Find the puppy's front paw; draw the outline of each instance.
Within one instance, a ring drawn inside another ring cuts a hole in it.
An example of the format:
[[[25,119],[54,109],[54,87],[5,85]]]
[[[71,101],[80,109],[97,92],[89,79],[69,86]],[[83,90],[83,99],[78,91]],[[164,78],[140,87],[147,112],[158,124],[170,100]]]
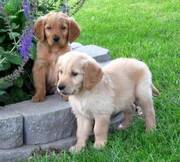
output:
[[[83,146],[79,145],[75,145],[69,148],[69,152],[74,153],[79,153],[83,148]]]
[[[32,101],[35,102],[39,102],[44,101],[45,97],[44,95],[40,95],[36,94],[32,97]]]
[[[96,141],[94,144],[94,148],[100,150],[98,149],[102,149],[106,144],[106,141]]]

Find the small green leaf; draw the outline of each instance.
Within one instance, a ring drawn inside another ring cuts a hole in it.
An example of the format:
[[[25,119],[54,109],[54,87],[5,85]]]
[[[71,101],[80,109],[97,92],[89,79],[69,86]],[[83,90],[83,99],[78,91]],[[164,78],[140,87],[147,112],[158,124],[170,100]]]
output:
[[[1,90],[0,91],[0,96],[4,95],[5,93],[6,95],[6,92]]]
[[[23,9],[19,9],[15,14],[17,16],[25,11]]]
[[[14,85],[20,88],[23,86],[23,80],[20,76],[18,79],[14,81]]]
[[[10,15],[9,18],[10,19],[12,20],[17,18],[17,16],[15,15]]]
[[[13,53],[8,55],[7,54],[8,61],[13,64],[20,65],[21,65],[22,61],[22,60],[19,54]]]
[[[12,86],[13,85],[12,81],[8,81],[3,79],[0,79],[0,89],[3,90],[4,90]]]
[[[12,29],[18,29],[20,25],[15,24],[17,23],[12,23],[11,25]],[[19,32],[18,34],[20,35]],[[17,33],[16,32],[16,34],[17,34]]]
[[[13,52],[11,53],[6,51],[2,51],[1,54],[2,56],[6,58],[8,62],[16,65],[21,65],[22,61],[22,60],[21,56],[17,53]]]
[[[0,43],[4,42],[5,38],[6,40],[6,35],[2,35],[1,37],[0,35]]]
[[[7,62],[8,61],[4,59],[0,59],[0,63],[1,61],[0,66],[0,71],[3,71],[9,69],[11,65],[9,64],[11,63]]]
[[[0,45],[0,55],[3,51],[4,52],[3,46],[2,48]]]
[[[12,87],[12,89],[10,91],[10,95],[12,98],[13,102],[18,102],[24,100],[29,99],[29,94],[27,94],[27,93],[23,91],[23,89],[16,87]]]
[[[16,32],[12,32],[8,34],[10,35],[9,36],[11,40],[15,39],[15,38],[20,36],[20,34]]]
[[[12,103],[12,98],[8,93],[4,93],[6,94],[0,95],[0,104],[2,105],[6,105]]]
[[[9,31],[8,27],[7,29],[0,29],[0,32],[9,32]]]

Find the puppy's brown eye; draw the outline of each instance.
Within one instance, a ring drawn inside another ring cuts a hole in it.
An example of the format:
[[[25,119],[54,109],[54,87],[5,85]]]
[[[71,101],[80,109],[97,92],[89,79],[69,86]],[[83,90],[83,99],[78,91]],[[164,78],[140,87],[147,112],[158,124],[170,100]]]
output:
[[[49,26],[47,27],[45,28],[49,30],[53,29]]]
[[[79,74],[76,72],[72,72],[71,75],[73,76],[77,76]]]

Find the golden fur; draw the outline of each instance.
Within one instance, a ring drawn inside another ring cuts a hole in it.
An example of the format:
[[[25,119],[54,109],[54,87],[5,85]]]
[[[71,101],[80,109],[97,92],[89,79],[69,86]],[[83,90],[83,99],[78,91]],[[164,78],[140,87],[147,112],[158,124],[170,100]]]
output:
[[[71,50],[70,49],[69,42],[73,42],[79,35],[80,33],[80,29],[77,23],[71,18],[64,14],[60,12],[52,12],[40,18],[35,22],[34,29],[34,33],[38,40],[37,47],[37,57],[34,64],[33,69],[33,74],[34,84],[36,92],[32,99],[34,102],[38,102],[44,100],[47,92],[50,92],[55,85],[55,83],[57,75],[55,69],[56,62],[58,58],[58,57]]]
[[[98,149],[102,147],[106,144],[109,124],[111,115],[123,110],[125,118],[123,123],[119,125],[119,129],[123,129],[128,127],[132,118],[132,106],[135,101],[142,109],[144,115],[146,128],[148,131],[156,127],[155,117],[155,113],[153,105],[152,94],[152,82],[151,73],[149,69],[146,64],[142,62],[135,59],[121,58],[111,61],[109,64],[102,68],[100,66],[95,60],[86,54],[73,51],[75,52],[69,52],[65,55],[59,58],[57,63],[58,77],[58,83],[57,88],[60,93],[69,96],[69,100],[73,111],[76,116],[77,120],[77,141],[76,145],[71,147],[70,150],[71,151],[79,152],[85,145],[87,139],[93,128],[95,135],[95,140],[94,147]],[[93,125],[93,120],[95,120],[94,128]]]

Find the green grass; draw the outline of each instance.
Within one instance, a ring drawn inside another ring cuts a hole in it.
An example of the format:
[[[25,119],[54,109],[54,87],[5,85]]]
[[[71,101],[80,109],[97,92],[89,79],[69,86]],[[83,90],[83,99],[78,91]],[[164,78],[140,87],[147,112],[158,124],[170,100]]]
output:
[[[95,44],[109,49],[111,54],[112,58],[123,57],[134,57],[144,61],[148,64],[153,74],[153,81],[160,91],[161,95],[154,99],[157,123],[157,129],[155,132],[145,133],[143,120],[139,119],[135,120],[130,128],[124,131],[116,132],[109,135],[108,144],[103,150],[99,151],[93,149],[92,142],[89,142],[85,150],[80,154],[72,155],[66,152],[56,155],[52,153],[51,156],[45,155],[43,156],[37,155],[29,159],[30,162],[68,162],[120,162],[118,161],[127,162],[155,162],[180,162],[180,78],[180,4],[179,0],[95,0],[88,0],[85,4],[82,10],[79,11],[75,18],[81,26],[82,30],[81,35],[78,41],[84,44]]]

